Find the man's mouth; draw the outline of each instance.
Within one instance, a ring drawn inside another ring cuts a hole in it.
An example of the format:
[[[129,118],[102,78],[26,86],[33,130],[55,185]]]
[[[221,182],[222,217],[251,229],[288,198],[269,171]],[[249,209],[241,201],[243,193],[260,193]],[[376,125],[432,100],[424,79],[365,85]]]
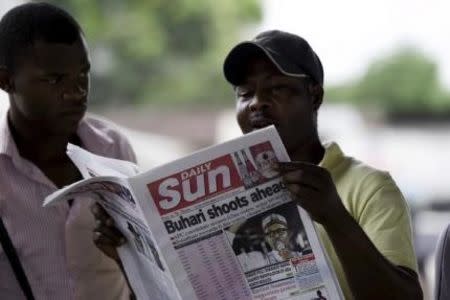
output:
[[[272,119],[264,117],[253,117],[255,118],[250,118],[250,123],[251,127],[255,129],[259,129],[272,125],[276,125],[274,121]]]
[[[84,116],[85,115],[85,111],[83,110],[75,110],[73,111],[67,111],[62,113],[61,115],[61,119],[71,123],[80,121]]]
[[[85,114],[87,108],[88,107],[84,105],[72,109],[66,110],[61,113],[61,115],[66,116],[81,116]]]

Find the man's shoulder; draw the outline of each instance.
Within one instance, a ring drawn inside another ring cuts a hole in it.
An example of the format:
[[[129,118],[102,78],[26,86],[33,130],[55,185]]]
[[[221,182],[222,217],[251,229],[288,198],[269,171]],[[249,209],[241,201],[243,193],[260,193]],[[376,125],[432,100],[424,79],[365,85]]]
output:
[[[325,144],[325,154],[321,165],[329,171],[337,185],[352,186],[364,184],[366,187],[374,185],[374,186],[381,185],[387,181],[392,180],[388,172],[380,170],[361,161],[353,157],[345,155],[337,143],[331,142]]]
[[[102,134],[101,133],[108,137],[112,139],[121,139],[126,137],[121,133],[121,130],[118,125],[107,119],[103,117],[89,113],[84,118],[82,122],[94,129],[99,130],[95,132],[98,134]]]
[[[78,132],[86,149],[94,153],[108,157],[132,161],[135,162],[136,158],[129,141],[125,134],[123,133],[123,129],[111,121],[99,116],[91,114],[87,114],[81,123]]]
[[[383,185],[389,183],[394,182],[388,171],[378,169],[362,161],[352,157],[344,156],[341,163],[337,168],[337,173],[344,179],[355,184],[364,185],[366,188],[372,186],[375,188]]]
[[[389,195],[396,198],[396,200],[403,201],[403,197],[395,182],[388,171],[381,170],[367,164],[359,160],[349,156],[342,155],[342,156],[331,172],[334,181],[339,194],[341,197],[344,204],[351,212],[356,213],[365,207],[369,201],[375,199],[375,195],[389,190]]]

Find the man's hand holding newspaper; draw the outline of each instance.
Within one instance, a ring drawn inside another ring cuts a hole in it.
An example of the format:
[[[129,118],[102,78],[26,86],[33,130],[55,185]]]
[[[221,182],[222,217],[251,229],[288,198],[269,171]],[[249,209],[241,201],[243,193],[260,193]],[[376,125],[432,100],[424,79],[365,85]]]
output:
[[[94,229],[93,240],[96,246],[109,257],[111,258],[120,264],[120,258],[118,253],[117,248],[125,244],[126,240],[125,236],[120,232],[115,225],[114,221],[111,217],[102,206],[97,203],[92,205],[91,210],[95,218],[96,222],[96,226]]]
[[[308,212],[313,220],[325,226],[339,224],[340,221],[349,214],[343,205],[329,172],[325,169],[316,165],[308,163],[295,161],[295,162],[279,162],[276,167],[283,176],[283,180],[287,188],[292,194],[299,205]]]

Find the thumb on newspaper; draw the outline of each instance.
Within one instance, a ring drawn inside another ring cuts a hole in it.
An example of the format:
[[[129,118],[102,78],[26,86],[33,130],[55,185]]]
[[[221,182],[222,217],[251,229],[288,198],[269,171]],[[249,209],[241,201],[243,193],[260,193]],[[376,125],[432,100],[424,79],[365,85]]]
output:
[[[319,166],[303,162],[296,161],[294,162],[288,162],[278,163],[277,167],[278,171],[282,174],[284,182],[298,204],[309,213],[314,220],[325,226],[328,225],[338,224],[342,220],[342,216],[347,213],[339,195],[330,173],[326,169]]]
[[[93,240],[95,244],[104,254],[113,259],[117,262],[121,262],[117,252],[117,248],[127,242],[122,233],[117,229],[112,218],[108,214],[102,206],[97,203],[92,205],[91,210],[95,218],[96,222],[96,226],[93,233]]]

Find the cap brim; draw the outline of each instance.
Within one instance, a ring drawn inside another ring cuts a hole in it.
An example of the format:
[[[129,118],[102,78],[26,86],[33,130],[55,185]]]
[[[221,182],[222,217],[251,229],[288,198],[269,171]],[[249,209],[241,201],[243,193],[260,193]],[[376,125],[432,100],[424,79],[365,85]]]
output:
[[[241,85],[245,78],[249,61],[254,58],[263,55],[270,59],[280,72],[288,76],[299,77],[309,77],[302,69],[285,60],[282,56],[275,52],[271,51],[256,43],[247,41],[249,42],[243,42],[235,46],[230,52],[225,59],[223,67],[224,75],[227,81],[233,85]]]

